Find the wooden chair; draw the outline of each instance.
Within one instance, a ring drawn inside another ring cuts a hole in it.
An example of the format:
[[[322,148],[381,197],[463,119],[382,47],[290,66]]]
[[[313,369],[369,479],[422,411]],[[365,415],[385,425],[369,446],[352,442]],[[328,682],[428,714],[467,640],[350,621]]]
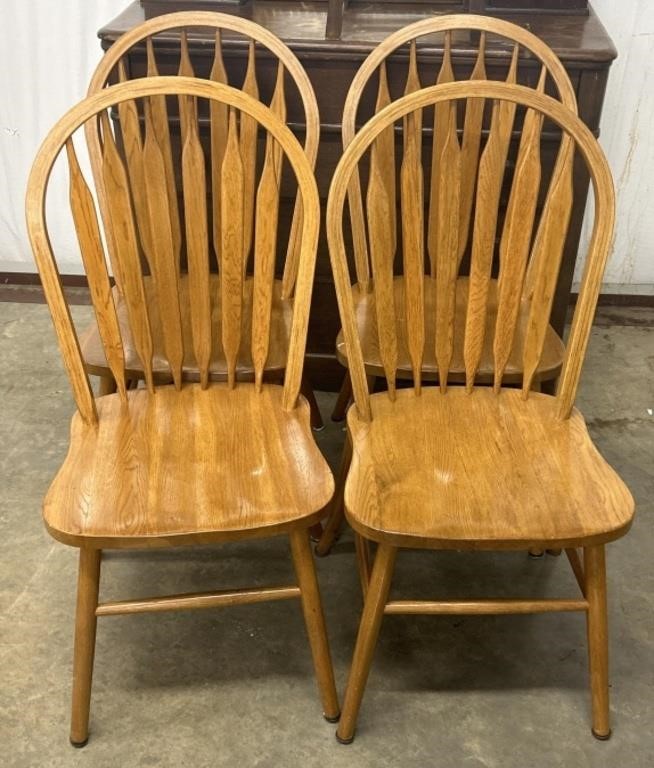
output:
[[[355,401],[347,416],[353,457],[345,489],[346,514],[356,536],[365,603],[337,735],[344,744],[351,741],[383,614],[491,614],[568,611],[587,613],[594,735],[603,740],[609,733],[605,544],[623,535],[630,527],[635,506],[629,491],[593,445],[581,414],[573,406],[602,277],[610,248],[614,221],[614,195],[610,171],[597,141],[575,115],[558,102],[529,88],[503,83],[467,82],[438,85],[411,94],[385,107],[352,140],[335,172],[328,199],[327,232]],[[536,600],[432,600],[388,599],[395,561],[397,549],[514,550],[532,547],[565,549],[582,592],[579,598]],[[571,210],[574,153],[584,161],[591,176],[595,201],[593,232],[556,396],[532,391],[532,385],[543,355],[554,289]],[[375,300],[381,357],[389,391],[373,394],[368,391],[362,337],[347,264],[343,232],[343,206],[354,172],[370,149],[367,213],[371,263],[370,291]],[[493,100],[491,126],[476,167],[476,207],[473,221],[471,267],[463,317],[464,386],[447,383],[455,353],[460,219],[464,153],[457,134],[457,105],[470,98]],[[425,274],[421,242],[423,222],[423,172],[415,126],[421,111],[433,107],[445,116],[447,129],[440,158],[443,177],[450,182],[439,190],[434,277]],[[404,249],[405,301],[398,306],[393,295],[391,197],[385,182],[383,149],[386,132],[402,118],[410,123],[401,171],[401,221],[404,241],[418,244]],[[491,267],[499,190],[506,169],[501,148],[517,107],[525,120],[505,220],[500,225],[500,264],[496,304],[491,304]],[[540,154],[542,132],[559,126],[562,136],[551,179],[541,179]],[[492,335],[493,387],[477,386],[477,377],[490,331]],[[404,332],[413,374],[413,387],[400,389],[396,385]],[[423,386],[423,360],[433,353],[439,372],[438,386]],[[505,386],[510,357],[519,357],[523,374],[520,388]],[[527,323],[520,337],[518,327],[523,296],[527,301]],[[434,327],[428,329],[424,303],[434,301]],[[372,572],[369,563],[368,540],[378,543]],[[537,196],[544,195],[542,214],[536,215]]]
[[[319,141],[319,114],[314,92],[304,69],[290,49],[274,35],[252,21],[225,14],[206,12],[180,12],[153,18],[134,28],[117,40],[107,52],[94,72],[88,91],[89,95],[99,92],[110,83],[159,74],[157,52],[179,50],[179,75],[195,76],[188,49],[188,34],[203,32],[207,50],[205,67],[196,74],[226,84],[242,83],[241,89],[255,99],[270,99],[271,108],[285,122],[287,113],[286,79],[291,85],[291,106],[306,127],[304,149],[312,169],[315,164]],[[291,217],[286,261],[283,265],[283,278],[275,281],[270,349],[265,371],[269,378],[283,378],[298,260],[302,212],[298,197],[294,209],[286,211],[281,201],[281,217]],[[168,178],[168,200],[176,247],[184,269],[187,256],[183,225],[180,229],[178,203],[172,168],[184,142],[188,121],[186,106],[160,99],[156,109],[158,137],[165,159]],[[210,155],[212,207],[210,213],[214,255],[219,258],[221,234],[220,203],[220,171],[227,133],[226,110],[215,102],[206,118],[208,138],[205,147]],[[253,181],[257,162],[257,142],[256,123],[250,120],[239,139],[246,173],[244,250],[247,258],[252,248],[255,193]],[[142,144],[138,123],[129,103],[119,107],[123,141],[127,152],[128,171],[136,187],[140,187]],[[88,372],[100,377],[100,393],[116,391],[104,353],[97,327],[93,325],[83,334],[82,350]],[[125,345],[127,376],[134,382],[144,379],[144,372],[130,336],[124,301],[117,285],[116,294],[118,316]],[[154,349],[153,374],[158,381],[170,381],[170,371],[163,343],[161,324],[157,320],[152,327]],[[256,46],[268,57],[278,59],[277,82],[257,82]],[[147,218],[140,195],[135,200],[136,223],[145,253],[151,246]],[[250,381],[255,373],[248,347],[244,345],[237,358],[237,378]],[[312,427],[320,429],[324,426],[309,379],[303,379],[302,390],[311,405]],[[217,348],[212,351],[208,374],[211,379],[224,380],[227,375],[225,361]],[[90,131],[88,139],[97,186],[101,187],[101,150],[94,132]],[[248,52],[246,72],[240,72],[229,53],[246,45]],[[185,378],[199,380],[199,372],[194,358],[184,360],[183,373]],[[190,318],[186,312],[181,320],[186,341],[190,340]],[[246,282],[245,307],[252,307],[251,281]],[[150,275],[144,274],[146,296],[152,291]],[[217,273],[209,277],[217,297]],[[174,124],[181,117],[179,128],[169,129],[169,115]],[[187,292],[186,278],[181,278],[180,291]],[[214,338],[221,336],[217,327]]]
[[[246,94],[222,84],[193,78],[157,77],[117,85],[88,98],[69,112],[48,135],[34,162],[27,190],[27,220],[30,238],[78,410],[72,420],[70,449],[44,500],[44,519],[51,536],[80,550],[74,661],[71,740],[76,747],[86,743],[97,616],[230,605],[299,597],[302,604],[325,715],[332,722],[339,714],[326,632],[307,529],[318,520],[333,491],[333,478],[311,434],[308,404],[299,395],[319,224],[319,200],[310,162],[287,127],[269,109]],[[283,535],[289,536],[298,585],[213,592],[98,603],[101,550],[177,546]],[[117,385],[117,392],[94,399],[75,328],[62,290],[45,216],[48,180],[55,160],[65,153],[69,164],[71,210],[108,366]],[[275,301],[276,211],[285,156],[297,182],[303,210],[284,385],[264,382]],[[156,119],[157,101],[171,94],[183,99],[191,112],[181,162],[189,273],[181,279],[167,196],[166,156],[159,142]],[[80,169],[72,137],[81,126],[98,133],[102,147],[103,219],[113,270],[119,277],[131,341],[144,373],[146,388],[128,389],[126,343],[113,294],[93,198]],[[153,240],[147,254],[152,286],[146,294],[138,243],[135,187],[113,136],[108,110],[121,104],[144,114],[143,181]],[[221,198],[220,271],[216,282],[209,272],[210,237],[206,209],[205,159],[199,140],[196,112],[209,104],[227,109],[227,135],[220,175]],[[265,158],[256,186],[252,314],[244,301],[244,204],[247,176],[239,141],[253,120],[267,132]],[[158,321],[172,383],[161,383],[155,375],[153,325]],[[253,360],[255,382],[236,382],[239,351],[248,346]],[[211,360],[217,343],[221,346],[228,381],[211,381]],[[184,365],[189,356],[195,361],[200,382],[184,382]],[[188,338],[181,323],[185,312],[190,318],[191,332]]]
[[[376,113],[392,101],[387,74],[387,59],[409,42],[408,69],[404,93],[414,92],[425,84],[424,69],[434,57],[434,51],[442,37],[442,63],[430,82],[444,83],[455,81],[451,53],[452,35],[469,36],[471,61],[469,81],[504,78],[509,83],[523,82],[542,92],[547,87],[570,109],[576,112],[575,94],[565,69],[551,49],[536,36],[512,23],[486,16],[462,14],[435,17],[414,23],[392,34],[367,57],[351,84],[345,103],[342,128],[344,149],[353,141],[363,104],[370,101],[373,79],[377,79]],[[470,223],[474,208],[476,166],[484,124],[484,102],[471,100],[467,104],[460,128],[463,136],[458,247],[458,271],[453,358],[449,367],[449,381],[459,383],[465,380],[465,367],[462,343],[470,243]],[[352,288],[366,369],[372,389],[377,378],[385,376],[380,352],[374,295],[370,283],[370,256],[366,236],[359,170],[355,168],[348,192],[356,281]],[[448,183],[442,172],[440,155],[446,134],[445,121],[437,109],[434,116],[431,161],[431,178],[427,183],[427,246],[430,271],[433,278],[437,256],[436,226],[440,186]],[[329,552],[343,524],[342,491],[350,454],[345,450],[335,493],[325,529],[315,551],[322,556]],[[534,377],[535,384],[555,380],[561,369],[564,347],[557,333],[550,326],[546,333],[544,350]],[[402,273],[403,257],[398,253],[408,247],[397,233],[397,211],[394,203],[388,207],[392,223],[391,258],[397,258],[393,287],[394,301],[399,307],[403,301],[406,276]],[[390,129],[381,138],[382,171],[391,201],[396,199],[397,181],[395,135]],[[476,377],[477,384],[493,382],[492,331],[487,335]],[[414,375],[405,337],[401,332],[399,340],[397,379],[410,380]],[[433,340],[428,338],[422,363],[422,377],[427,380],[438,380],[438,366],[433,351]],[[343,419],[352,394],[350,377],[347,371],[332,417],[336,422]],[[523,374],[519,354],[508,359],[504,381],[518,383]],[[513,161],[516,140],[511,147],[513,121],[505,126],[501,152]],[[528,306],[526,301],[520,304],[517,333],[521,338],[525,334]],[[434,304],[428,291],[424,308],[427,328],[434,328]],[[342,330],[336,341],[336,356],[347,369],[348,364]],[[497,282],[493,279],[488,287],[491,315],[497,303]],[[512,52],[508,72],[501,62],[507,58],[507,45]],[[413,126],[420,138],[423,122],[420,116]],[[418,57],[423,65],[422,83],[418,68]],[[405,151],[407,124],[405,120],[403,128]],[[417,152],[422,154],[422,141],[418,141]]]

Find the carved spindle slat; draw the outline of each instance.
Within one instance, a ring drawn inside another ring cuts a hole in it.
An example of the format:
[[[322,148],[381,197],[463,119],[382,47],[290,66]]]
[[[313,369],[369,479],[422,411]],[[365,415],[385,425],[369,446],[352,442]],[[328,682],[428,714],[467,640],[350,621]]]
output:
[[[428,230],[428,250],[432,277],[436,274],[437,251],[440,238],[438,229],[439,223],[439,213],[440,189],[442,185],[449,185],[449,174],[451,169],[442,165],[443,159],[443,150],[448,140],[450,115],[450,106],[447,102],[434,106],[434,123],[432,147],[432,157]],[[443,61],[437,77],[437,84],[441,84],[455,81],[451,60],[451,34],[448,30],[445,34],[445,41]]]
[[[194,354],[199,369],[201,386],[204,390],[208,386],[212,344],[212,335],[209,257],[209,238],[207,214],[205,160],[198,133],[197,124],[191,124],[182,152],[182,175],[185,211],[189,294],[189,304]]]
[[[420,160],[420,153],[416,144],[416,135],[410,122],[415,119],[415,114],[410,114],[408,123],[409,127],[401,170],[401,194],[403,262],[405,294],[404,298],[405,310],[407,343],[412,366],[415,391],[420,395],[421,387],[421,374],[424,352],[425,333],[424,320],[424,191],[423,171]]]
[[[289,298],[293,295],[299,264],[301,244],[301,235],[303,223],[303,213],[301,195],[297,192],[288,240],[287,250],[282,279],[282,298]],[[285,69],[282,62],[279,61],[276,84],[270,106],[273,112],[279,117],[282,122],[286,122]],[[277,143],[273,141],[275,166],[278,179],[281,179],[284,154]]]
[[[392,235],[390,220],[390,208],[395,202],[388,200],[387,191],[380,168],[377,147],[373,144],[371,151],[370,172],[367,197],[367,210],[369,229],[371,264],[374,287],[377,327],[380,355],[386,376],[390,399],[395,400],[395,385],[398,351],[396,321],[394,301]]]
[[[441,153],[440,168],[447,168],[447,184],[439,185],[438,218],[438,235],[436,255],[436,319],[435,352],[439,375],[440,391],[445,392],[447,388],[447,380],[453,352],[457,273],[458,269],[458,245],[460,200],[461,156],[456,127],[456,102],[450,102],[449,109],[447,137]]]
[[[286,106],[284,72],[285,72],[283,63],[279,61],[275,87],[270,104],[270,108],[273,112],[279,118],[281,122],[286,123]],[[279,144],[269,136],[266,143],[272,142],[273,159],[275,164],[276,177],[281,178],[281,166],[283,159],[283,152]]]
[[[221,231],[221,172],[227,138],[228,109],[226,105],[212,98],[210,102],[210,131],[212,182],[213,230],[213,242],[218,264],[220,265]],[[228,79],[223,60],[222,53],[221,31],[217,28],[215,36],[215,43],[214,58],[210,75],[210,79],[216,82],[228,84]]]
[[[244,113],[240,114],[240,150],[244,173],[244,197],[243,268],[245,272],[252,244],[254,208],[258,122]],[[256,72],[255,46],[254,41],[250,41],[247,68],[242,90],[255,99],[259,100],[259,91],[257,83]]]
[[[394,126],[390,125],[380,133],[376,141],[379,151],[380,169],[387,191],[387,198],[391,203],[392,250],[395,254],[397,239],[397,224],[396,207],[393,203],[396,199],[395,139]],[[386,106],[392,102],[388,86],[385,62],[379,67],[379,85],[375,109],[375,113],[379,112]]]
[[[181,231],[179,207],[173,161],[166,96],[150,96],[149,100],[153,124],[158,143],[161,149],[165,167],[169,211],[175,251],[178,259],[181,249]],[[147,77],[154,77],[159,75],[152,40],[148,37],[147,44]]]
[[[416,41],[412,40],[410,46],[409,66],[406,84],[405,83],[404,95],[409,94],[421,89],[422,87],[418,71]],[[417,140],[416,144],[419,148],[420,159],[422,152],[422,110],[415,110],[416,119],[411,121],[413,130]],[[406,151],[406,138],[408,130],[408,116],[403,119],[403,131],[404,141],[403,150]]]
[[[469,393],[472,389],[483,349],[487,319],[487,300],[495,242],[499,202],[516,109],[515,105],[508,101],[494,102],[489,135],[479,165],[470,270],[468,302],[464,342],[464,359],[466,374],[466,388]],[[514,50],[507,82],[514,83],[516,79],[518,46]]]
[[[242,300],[244,271],[243,266],[244,259],[243,246],[245,173],[240,151],[235,111],[231,108],[228,123],[228,134],[221,176],[222,192],[221,199],[221,218],[222,222],[221,241],[221,270],[220,274],[222,321],[222,342],[228,370],[228,386],[232,389],[235,385],[236,366],[241,337]]]
[[[181,144],[182,146],[186,143],[187,135],[191,123],[197,123],[197,107],[195,99],[189,96],[180,96],[178,100],[179,104]],[[178,71],[179,76],[194,77],[195,75],[188,47],[188,39],[186,30],[182,30],[180,41],[180,59]]]
[[[132,206],[128,176],[115,144],[107,113],[103,112],[101,118],[103,141],[102,164],[102,176],[106,199],[106,206],[115,246],[114,265],[119,270],[119,281],[125,302],[129,324],[136,351],[141,361],[147,386],[150,391],[154,390],[152,371],[152,339],[140,263],[138,241]]]
[[[79,166],[72,139],[68,139],[66,146],[69,169],[69,195],[74,224],[96,317],[99,331],[108,365],[116,382],[121,397],[126,401],[124,354],[119,325],[115,308],[98,221],[92,195]]]
[[[276,157],[276,148],[274,140],[268,136],[264,165],[257,194],[256,207],[255,253],[254,272],[251,349],[257,390],[261,390],[264,368],[268,358],[277,232],[279,197],[279,157]]]
[[[143,173],[143,150],[139,116],[136,104],[132,99],[118,104],[118,112],[124,152],[130,183],[134,210],[140,243],[149,260],[152,246],[147,203],[147,196]],[[126,82],[127,76],[122,58],[118,65],[119,82]]]
[[[540,221],[531,256],[530,266],[533,270],[533,287],[523,354],[523,397],[527,397],[542,354],[564,247],[571,214],[573,198],[573,173],[574,143],[566,133],[562,141],[543,212]]]
[[[370,286],[370,272],[368,248],[364,220],[364,215],[361,184],[358,166],[353,171],[348,187],[348,203],[350,218],[357,285],[363,293],[368,293]]]
[[[466,105],[465,119],[463,131],[461,168],[461,180],[460,199],[461,207],[459,223],[459,267],[466,247],[469,233],[471,213],[477,175],[484,108],[484,99],[468,99]],[[474,69],[471,74],[470,80],[486,80],[485,59],[485,32],[481,32],[478,54]]]
[[[181,388],[184,353],[181,313],[179,298],[179,261],[176,254],[168,206],[167,182],[163,154],[158,143],[151,110],[147,102],[145,108],[145,138],[143,154],[145,178],[152,239],[152,249],[150,264],[159,311],[163,336],[163,345],[176,388]]]
[[[504,371],[512,350],[515,331],[523,290],[523,285],[532,236],[541,175],[540,152],[540,141],[543,119],[542,114],[529,109],[525,116],[513,181],[506,213],[500,245],[500,263],[498,285],[498,307],[493,346],[494,362],[494,389],[499,392]],[[544,67],[538,90],[544,90]]]

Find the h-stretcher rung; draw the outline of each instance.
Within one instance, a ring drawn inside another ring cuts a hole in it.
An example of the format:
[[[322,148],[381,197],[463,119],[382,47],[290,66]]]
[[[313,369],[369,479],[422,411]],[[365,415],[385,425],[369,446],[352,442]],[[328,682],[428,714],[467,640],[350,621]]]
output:
[[[442,601],[422,601],[400,600],[389,601],[384,608],[384,613],[389,614],[475,614],[479,615],[490,614],[525,614],[532,613],[584,611],[588,611],[588,602],[584,600],[560,599],[538,600],[522,600],[505,599],[499,600],[459,601],[454,600]]]
[[[172,610],[188,610],[249,604],[300,597],[301,593],[299,586],[286,586],[284,587],[260,588],[192,593],[158,597],[143,598],[136,600],[114,601],[99,604],[95,612],[97,616],[130,614],[152,612],[160,612]]]

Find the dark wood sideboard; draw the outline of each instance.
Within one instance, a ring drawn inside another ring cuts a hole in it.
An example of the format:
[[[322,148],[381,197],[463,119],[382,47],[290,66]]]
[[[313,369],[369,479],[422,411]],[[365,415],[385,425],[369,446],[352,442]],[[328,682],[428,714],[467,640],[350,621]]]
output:
[[[593,132],[598,132],[608,72],[617,52],[598,18],[583,0],[464,0],[460,2],[413,0],[409,2],[305,2],[270,0],[215,2],[208,0],[144,0],[143,5],[137,0],[98,32],[104,49],[109,48],[117,37],[144,20],[148,16],[168,10],[214,9],[246,15],[283,39],[301,60],[314,86],[321,116],[321,142],[316,171],[321,199],[325,206],[330,179],[341,154],[340,116],[350,82],[364,58],[382,40],[398,28],[438,11],[484,10],[523,25],[544,40],[563,61],[575,88],[580,116]],[[324,231],[320,240],[307,352],[309,375],[317,389],[338,389],[344,372],[336,360],[334,350],[339,321]],[[575,207],[554,302],[552,322],[559,334],[563,332],[584,212],[581,200]],[[228,74],[244,70],[247,50],[242,40],[225,37],[223,47]],[[194,36],[189,41],[191,55],[198,76],[210,67],[209,42]],[[453,41],[454,70],[470,71],[474,54],[469,43]],[[388,66],[392,92],[401,92],[406,71],[406,51],[394,57],[398,67]],[[425,41],[419,48],[419,60],[435,69],[442,56],[442,45]],[[299,109],[290,104],[288,118],[292,128],[301,136],[303,127]],[[128,64],[133,77],[145,71],[144,56],[136,53]],[[588,180],[580,166],[575,170],[575,185],[580,192],[588,188]],[[161,67],[162,74],[174,73],[179,51],[170,46],[170,68]],[[510,52],[508,48],[496,52],[498,65],[507,63]],[[326,37],[328,9],[332,15],[331,38]],[[337,35],[334,39],[334,11],[339,14]],[[362,104],[362,111],[370,115],[373,105]],[[273,81],[272,60],[270,75],[262,79]],[[514,11],[515,7],[531,10]]]

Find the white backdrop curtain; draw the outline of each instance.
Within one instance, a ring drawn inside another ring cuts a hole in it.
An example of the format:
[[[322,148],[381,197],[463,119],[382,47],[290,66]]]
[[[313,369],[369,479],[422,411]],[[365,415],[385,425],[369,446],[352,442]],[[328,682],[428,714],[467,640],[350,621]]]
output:
[[[24,198],[27,176],[39,145],[51,127],[68,109],[84,97],[90,76],[102,54],[96,31],[126,7],[129,0],[1,0],[0,5],[0,271],[34,272],[35,268],[27,239],[24,221]],[[80,271],[80,260],[75,243],[69,232],[62,232],[57,241],[62,272]],[[58,205],[66,206],[67,191],[62,179],[56,179]],[[57,229],[58,220],[56,208],[50,212],[49,219]],[[68,218],[62,216],[61,229],[68,230]]]
[[[0,0],[0,271],[35,271],[25,231],[23,205],[26,179],[38,145],[54,122],[69,108],[84,96],[88,80],[102,52],[95,32],[124,9],[131,0]],[[625,3],[608,0],[594,0],[593,5],[606,25],[620,52],[611,70],[603,115],[601,142],[606,149],[616,181],[618,196],[618,223],[615,252],[606,275],[609,290],[654,293],[654,217],[650,214],[654,169],[654,141],[651,136],[654,113],[654,3],[649,0],[631,0]],[[57,176],[55,202],[49,220],[56,233],[62,272],[80,272],[79,254],[63,210],[66,205],[66,184]]]

